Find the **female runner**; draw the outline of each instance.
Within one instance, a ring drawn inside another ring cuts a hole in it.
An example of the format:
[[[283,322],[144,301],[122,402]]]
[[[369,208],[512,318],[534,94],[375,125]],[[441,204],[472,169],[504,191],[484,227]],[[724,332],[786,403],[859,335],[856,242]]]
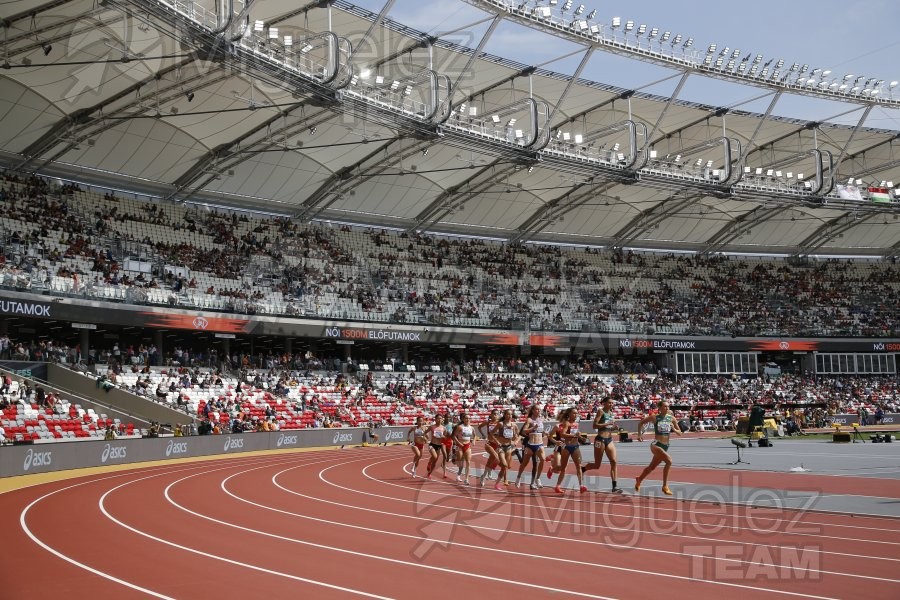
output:
[[[490,413],[488,418],[478,426],[478,431],[487,441],[485,445],[485,449],[489,456],[483,471],[479,479],[480,488],[484,486],[484,481],[493,470],[499,463],[499,456],[498,452],[500,443],[493,434],[493,429],[499,421],[500,413],[499,409],[493,409]]]
[[[673,415],[669,411],[669,407],[667,401],[659,401],[658,406],[659,412],[655,415],[648,415],[639,422],[638,429],[638,440],[643,442],[643,426],[648,423],[654,423],[655,440],[650,447],[653,457],[650,463],[636,479],[635,484],[635,491],[639,491],[642,482],[661,462],[665,463],[663,474],[663,483],[662,492],[667,495],[673,494],[668,485],[668,478],[672,462],[669,452],[670,432],[675,431],[680,437],[682,433]]]
[[[528,462],[532,462],[532,476],[531,489],[535,490],[541,487],[539,474],[543,472],[544,460],[543,448],[545,443],[544,424],[540,405],[534,404],[529,409],[525,423],[520,432],[522,436],[526,438],[523,459],[520,464],[515,483],[516,487],[520,486],[522,475]]]
[[[424,446],[427,442],[426,432],[423,426],[423,416],[416,417],[415,426],[408,431],[407,437],[407,441],[412,443],[413,455],[414,455],[412,473],[413,478],[418,477],[417,472],[418,465],[423,453]]]
[[[593,421],[593,425],[597,433],[594,443],[594,461],[581,467],[583,472],[599,468],[605,453],[609,461],[613,493],[622,493],[622,489],[617,487],[617,454],[613,435],[617,428],[615,422],[613,411],[614,404],[613,399],[608,397],[603,401],[602,408],[598,410]]]
[[[507,409],[503,413],[502,417],[493,430],[495,439],[499,444],[498,455],[500,471],[495,489],[500,490],[502,489],[501,485],[509,485],[507,478],[509,469],[511,462],[516,439],[518,436],[518,428],[513,419],[513,415],[511,410]]]
[[[580,492],[584,493],[588,490],[583,484],[583,476],[581,468],[580,437],[577,408],[572,407],[562,412],[557,427],[557,439],[561,440],[562,444],[561,463],[558,470],[559,476],[554,491],[559,494],[563,493],[561,485],[565,476],[565,470],[570,458],[574,463]]]
[[[430,480],[433,471],[437,464],[438,459],[442,459],[443,478],[447,479],[446,469],[448,453],[445,441],[451,438],[444,424],[443,415],[439,413],[435,415],[433,424],[427,428],[426,433],[429,439],[429,447],[430,457],[427,469],[427,476]]]
[[[469,476],[471,461],[471,447],[475,437],[475,429],[470,423],[470,418],[467,412],[461,415],[461,421],[454,431],[454,442],[457,444],[458,450],[461,454],[462,461],[460,465],[460,471],[457,476],[457,481],[461,482],[465,485],[469,485]]]

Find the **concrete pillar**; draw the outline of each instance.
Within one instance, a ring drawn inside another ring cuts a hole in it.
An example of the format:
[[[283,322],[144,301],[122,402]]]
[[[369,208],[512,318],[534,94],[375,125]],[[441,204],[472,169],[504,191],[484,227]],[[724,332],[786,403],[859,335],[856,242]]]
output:
[[[163,345],[163,330],[154,330],[154,344],[157,350],[157,358],[156,360],[157,366],[161,364],[166,364],[163,358],[164,354]]]

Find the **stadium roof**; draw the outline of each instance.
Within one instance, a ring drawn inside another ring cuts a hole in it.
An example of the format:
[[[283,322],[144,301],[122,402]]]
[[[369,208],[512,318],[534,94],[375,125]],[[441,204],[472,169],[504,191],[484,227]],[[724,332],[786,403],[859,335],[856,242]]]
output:
[[[391,1],[380,14],[343,2],[273,0],[235,7],[231,23],[216,20],[214,1],[175,4],[165,0],[19,0],[8,4],[0,88],[0,159],[8,167],[148,193],[173,201],[246,208],[298,217],[509,239],[684,250],[816,254],[896,255],[900,248],[897,204],[877,204],[883,193],[867,189],[900,185],[900,132],[866,127],[865,117],[874,105],[891,105],[893,88],[884,82],[861,81],[856,95],[836,98],[863,117],[854,125],[801,121],[721,106],[688,102],[673,96],[659,96],[572,77],[484,52],[484,44],[501,19],[512,19],[582,45],[583,64],[596,52],[614,51],[639,61],[670,59],[673,82],[692,77],[730,78],[773,100],[789,93],[836,95],[832,80],[784,65],[779,74],[753,57],[735,57],[721,49],[691,52],[669,45],[606,44],[576,23],[560,27],[557,12],[541,23],[532,13],[499,10],[504,2],[470,2],[485,10],[486,32],[470,47],[427,35],[386,17]]]

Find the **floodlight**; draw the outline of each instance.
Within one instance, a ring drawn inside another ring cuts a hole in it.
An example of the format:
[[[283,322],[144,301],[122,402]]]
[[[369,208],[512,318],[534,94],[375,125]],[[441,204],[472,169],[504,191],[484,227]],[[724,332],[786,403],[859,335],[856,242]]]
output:
[[[411,95],[411,86],[409,86],[407,85],[404,90],[404,95],[408,96]]]
[[[744,173],[746,174],[750,174],[752,170],[751,167],[744,166]]]
[[[716,44],[710,44],[708,48],[707,53],[710,54],[714,52],[716,50],[717,46]]]
[[[524,138],[524,134],[523,130],[515,130],[515,139],[522,139]]]
[[[671,35],[669,31],[666,31],[662,34],[660,42],[665,42],[669,40]]]
[[[469,116],[471,117],[475,117],[477,116],[477,112],[478,110],[476,106],[470,106],[469,109]]]
[[[707,66],[711,65],[712,61],[712,57],[711,55],[707,55],[704,60],[703,64]]]
[[[583,135],[579,134],[577,134],[574,136],[574,140],[575,144],[582,144],[583,142]]]
[[[508,121],[507,126],[507,127],[511,127],[516,123],[517,119],[516,118],[512,118]]]
[[[618,152],[620,148],[620,144],[619,143],[615,143],[612,148],[612,149],[614,152]]]
[[[566,141],[570,141],[571,137],[570,133],[566,132],[565,131],[562,135],[563,140]]]
[[[638,28],[637,34],[638,36],[642,35],[646,32],[647,28],[648,27],[644,24],[640,24]]]
[[[257,19],[254,23],[254,31],[259,32],[264,31],[265,27],[265,25],[264,21],[258,20]]]
[[[600,26],[595,24],[591,25],[590,29],[591,33],[595,34],[599,34],[600,32]]]
[[[657,157],[657,151],[655,150],[650,150],[649,153],[649,158],[652,159],[656,159]]]
[[[798,173],[796,176],[798,180],[800,180],[804,179],[804,174],[802,173]]]
[[[580,4],[573,13],[577,16],[580,15],[584,12],[585,8],[584,4]]]
[[[271,39],[278,39],[279,35],[278,34],[278,28],[273,28],[268,29],[268,38]]]
[[[788,173],[787,171],[785,175],[787,179],[791,179],[793,177],[793,173],[789,171]]]
[[[399,87],[400,86],[400,82],[396,80],[393,80],[390,86],[391,91],[396,91]]]
[[[889,88],[892,89],[896,87],[897,87],[898,83],[900,83],[900,82],[896,81],[891,81],[889,84]]]
[[[693,46],[694,40],[691,36],[684,44],[683,48],[685,49],[689,48]]]
[[[621,18],[619,17],[613,17],[612,20],[612,25],[610,25],[614,28],[617,28],[621,26]]]
[[[648,39],[651,39],[657,37],[659,33],[659,27],[655,27],[650,30],[649,36],[648,34]]]
[[[499,124],[500,120],[500,118],[499,116],[495,114],[496,115],[492,115],[491,119],[493,123],[498,124]]]
[[[706,164],[707,169],[708,168],[712,168],[713,164],[713,162],[712,160],[708,160]]]
[[[755,57],[754,62],[753,60],[754,64],[758,64],[762,61],[763,55],[761,54],[757,54]]]
[[[775,171],[775,177],[777,178],[781,178],[782,176],[782,172],[780,171]]]
[[[630,20],[628,21],[627,21],[625,25],[625,29],[626,33],[632,31],[634,28],[634,21]]]
[[[863,183],[861,179],[856,179],[856,185],[859,186]]]
[[[380,85],[384,83],[384,78],[382,75],[378,75],[375,77],[375,81],[376,85]]]
[[[721,68],[723,64],[724,60],[724,59],[720,57],[716,60],[715,65],[716,68]]]
[[[301,49],[301,53],[306,53],[310,51],[313,47],[311,44],[307,43]]]
[[[762,176],[763,172],[763,169],[761,168],[756,168],[755,173],[755,175],[760,176]]]
[[[293,41],[292,36],[284,36],[283,40],[283,44],[286,48],[288,47],[292,47],[293,43]]]
[[[595,18],[596,14],[596,8],[589,13],[588,14],[586,17],[587,20],[592,20]]]
[[[562,9],[563,13],[564,12],[570,9],[573,3],[572,0],[566,0],[566,1]]]
[[[779,59],[775,66],[776,69],[781,69],[783,66],[785,61],[783,60],[785,59]]]
[[[696,160],[695,166],[698,167],[702,166],[703,162],[703,160],[704,159],[700,158]]]
[[[676,34],[672,41],[671,45],[674,47],[676,45],[680,44],[682,40],[682,35],[680,34]]]

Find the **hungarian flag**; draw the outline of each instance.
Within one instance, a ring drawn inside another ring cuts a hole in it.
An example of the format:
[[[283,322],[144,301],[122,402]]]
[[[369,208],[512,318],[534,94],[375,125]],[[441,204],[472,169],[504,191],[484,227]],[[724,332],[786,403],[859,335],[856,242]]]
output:
[[[868,197],[871,202],[878,203],[890,203],[891,201],[888,188],[876,187],[867,187]]]

